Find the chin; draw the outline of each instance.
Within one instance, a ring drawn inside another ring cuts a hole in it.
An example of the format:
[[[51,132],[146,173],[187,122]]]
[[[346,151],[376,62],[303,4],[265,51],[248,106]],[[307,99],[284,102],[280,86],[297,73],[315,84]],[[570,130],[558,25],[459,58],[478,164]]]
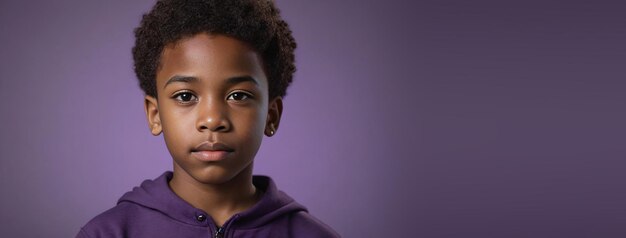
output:
[[[180,173],[185,173],[184,177],[189,177],[200,183],[210,185],[217,185],[227,183],[241,176],[245,176],[249,172],[251,177],[252,174],[252,169],[253,165],[252,161],[245,163],[237,163],[234,161],[222,161],[214,163],[207,163],[191,160],[184,160],[180,161],[175,159],[174,171]]]
[[[209,166],[201,168],[195,168],[187,171],[191,177],[200,183],[206,184],[210,184],[214,185],[226,183],[235,179],[239,176],[245,174],[248,169],[245,166],[243,169],[235,171],[231,168],[216,165],[214,166]]]
[[[227,182],[233,179],[237,175],[229,171],[225,171],[225,168],[216,166],[212,167],[197,169],[194,171],[189,171],[191,176],[197,181],[204,184],[222,184]]]

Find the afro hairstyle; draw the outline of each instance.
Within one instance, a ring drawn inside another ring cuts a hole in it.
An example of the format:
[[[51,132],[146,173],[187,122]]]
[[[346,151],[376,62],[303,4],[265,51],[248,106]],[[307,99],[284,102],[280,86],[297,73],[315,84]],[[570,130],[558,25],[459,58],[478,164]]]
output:
[[[159,0],[150,12],[144,14],[139,27],[135,29],[135,45],[132,50],[135,71],[141,88],[145,94],[153,97],[157,97],[156,84],[156,74],[159,67],[161,54],[165,46],[181,39],[201,33],[220,34],[235,38],[248,44],[260,55],[268,80],[269,98],[284,97],[295,72],[294,55],[296,44],[288,25],[281,17],[279,11],[271,0]]]

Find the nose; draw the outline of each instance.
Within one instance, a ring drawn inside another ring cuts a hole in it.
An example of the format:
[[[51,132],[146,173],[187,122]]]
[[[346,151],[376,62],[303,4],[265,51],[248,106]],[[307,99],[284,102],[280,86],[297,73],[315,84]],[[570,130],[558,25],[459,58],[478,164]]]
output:
[[[199,108],[196,126],[199,132],[207,131],[216,132],[225,132],[230,130],[231,128],[226,109],[226,106],[214,101],[215,102],[206,102],[204,105],[200,102]]]

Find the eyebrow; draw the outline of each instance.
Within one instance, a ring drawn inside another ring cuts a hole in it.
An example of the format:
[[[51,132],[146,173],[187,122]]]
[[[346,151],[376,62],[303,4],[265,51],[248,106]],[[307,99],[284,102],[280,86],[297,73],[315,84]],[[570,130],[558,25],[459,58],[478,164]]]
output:
[[[196,77],[188,76],[175,75],[169,79],[166,83],[163,88],[172,83],[177,82],[189,83],[198,81],[198,79]]]
[[[233,85],[245,82],[250,82],[258,86],[259,85],[258,81],[254,78],[246,75],[247,76],[238,76],[232,77],[227,79],[226,84],[231,85]],[[196,77],[190,76],[174,75],[168,80],[164,86],[164,88],[168,85],[172,83],[177,82],[190,83],[199,81],[200,80]]]
[[[244,76],[239,76],[228,78],[226,83],[232,85],[233,85],[245,82],[250,82],[258,86],[259,84],[257,80],[250,76],[246,76],[248,75]]]

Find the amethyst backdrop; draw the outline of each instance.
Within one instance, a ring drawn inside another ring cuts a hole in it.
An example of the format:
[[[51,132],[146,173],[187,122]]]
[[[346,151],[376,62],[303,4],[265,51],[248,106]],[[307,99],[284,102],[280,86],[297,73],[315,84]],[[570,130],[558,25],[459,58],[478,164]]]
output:
[[[619,1],[475,1],[276,0],[297,39],[297,74],[286,98],[284,116],[276,137],[265,139],[255,162],[255,173],[272,175],[279,187],[308,207],[310,212],[348,237],[626,237],[626,3]],[[142,95],[133,72],[130,50],[134,42],[132,31],[154,0],[113,1],[77,0],[33,1],[1,0],[0,13],[0,237],[72,237],[90,218],[115,205],[117,198],[145,179],[151,179],[170,169],[172,163],[161,136],[150,136],[143,109]]]

